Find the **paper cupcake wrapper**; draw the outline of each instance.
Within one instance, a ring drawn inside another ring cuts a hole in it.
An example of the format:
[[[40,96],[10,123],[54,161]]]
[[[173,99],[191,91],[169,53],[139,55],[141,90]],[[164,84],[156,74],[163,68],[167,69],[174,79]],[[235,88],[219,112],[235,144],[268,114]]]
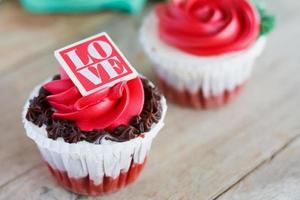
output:
[[[104,194],[114,192],[122,188],[135,181],[143,169],[146,162],[146,158],[142,164],[136,164],[132,162],[127,172],[122,171],[119,176],[115,178],[104,176],[101,184],[95,184],[94,181],[90,180],[89,176],[79,178],[75,178],[69,177],[68,173],[64,171],[57,170],[53,168],[47,163],[48,168],[51,173],[55,178],[59,185],[73,192],[84,195],[96,196],[100,194]]]
[[[157,25],[157,19],[154,13],[152,13],[144,19],[140,34],[140,39],[146,53],[153,62],[154,64],[155,71],[166,83],[179,91],[183,91],[187,90],[191,93],[196,94],[201,90],[205,98],[222,95],[225,91],[232,91],[237,87],[244,83],[250,76],[255,59],[259,56],[264,48],[266,41],[266,37],[260,37],[253,46],[243,51],[225,54],[220,56],[212,56],[208,57],[198,56],[186,53],[161,41],[158,34]]]
[[[191,92],[187,90],[179,90],[170,85],[162,78],[161,79],[159,75],[157,75],[157,81],[159,86],[161,90],[170,101],[182,106],[186,107],[199,108],[207,109],[208,108],[215,108],[220,107],[228,103],[232,100],[239,94],[244,85],[244,83],[235,87],[233,90],[226,90],[222,93],[216,96],[214,96],[204,97],[203,91],[201,89],[197,92]]]
[[[55,140],[49,139],[44,126],[40,128],[30,122],[25,118],[27,110],[29,106],[29,101],[28,99],[24,107],[22,117],[27,136],[33,140],[37,145],[45,161],[53,171],[58,171],[61,173],[65,173],[69,179],[81,179],[87,177],[94,185],[99,186],[105,184],[105,176],[114,179],[120,178],[120,174],[125,173],[130,171],[134,165],[143,165],[150,150],[152,141],[159,131],[164,125],[163,121],[166,114],[167,107],[165,99],[163,96],[161,101],[162,107],[162,116],[159,122],[153,125],[150,131],[143,134],[139,137],[125,142],[119,142],[107,141],[105,140],[103,144],[95,144],[84,141],[72,144],[64,142],[62,138]],[[30,99],[37,95],[38,91],[41,86],[37,86],[31,94],[29,100]],[[73,191],[79,193],[81,191]]]

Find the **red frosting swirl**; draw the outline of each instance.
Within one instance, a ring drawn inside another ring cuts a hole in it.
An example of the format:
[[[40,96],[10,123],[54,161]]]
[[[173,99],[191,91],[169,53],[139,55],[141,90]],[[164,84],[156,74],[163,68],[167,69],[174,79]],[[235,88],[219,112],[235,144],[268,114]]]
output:
[[[131,118],[140,114],[142,110],[144,102],[144,94],[142,82],[139,77],[125,82],[119,83],[112,87],[94,93],[87,96],[82,96],[76,87],[66,74],[61,71],[61,79],[46,83],[43,87],[52,94],[46,97],[48,101],[55,109],[53,116],[55,118],[70,120],[75,121],[77,126],[82,130],[89,131],[96,129],[113,128],[120,125],[128,125]]]
[[[208,56],[211,55],[216,55],[239,50],[245,49],[255,42],[259,35],[260,27],[260,18],[254,6],[247,0],[174,0],[170,3],[157,5],[156,11],[159,21],[159,32],[161,39],[167,43],[191,54]]]

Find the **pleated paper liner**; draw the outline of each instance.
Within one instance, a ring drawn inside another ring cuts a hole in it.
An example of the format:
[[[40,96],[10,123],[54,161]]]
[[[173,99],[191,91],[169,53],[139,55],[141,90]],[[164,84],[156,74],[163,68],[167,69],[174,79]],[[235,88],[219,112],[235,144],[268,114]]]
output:
[[[127,172],[122,171],[118,177],[114,178],[107,176],[103,176],[101,184],[95,184],[94,181],[89,178],[89,176],[78,178],[69,177],[67,172],[58,170],[53,168],[46,162],[49,170],[58,183],[60,185],[66,189],[72,192],[82,195],[96,196],[115,192],[121,189],[134,182],[139,176],[145,165],[147,157],[144,162],[140,164],[135,164],[133,159]]]
[[[159,85],[160,89],[164,94],[168,100],[174,103],[184,107],[207,109],[212,108],[218,108],[223,106],[227,104],[233,100],[239,94],[241,90],[244,86],[245,82],[241,84],[236,86],[234,89],[230,90],[225,90],[221,93],[218,95],[213,95],[206,97],[205,97],[201,88],[196,92],[192,92],[187,89],[179,90],[169,84],[162,78],[158,75],[156,75],[157,83]]]

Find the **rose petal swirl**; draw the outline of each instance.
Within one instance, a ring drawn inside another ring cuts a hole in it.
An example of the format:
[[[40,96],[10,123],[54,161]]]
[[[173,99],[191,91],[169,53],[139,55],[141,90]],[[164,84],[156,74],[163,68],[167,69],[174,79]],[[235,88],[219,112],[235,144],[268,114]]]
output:
[[[162,40],[171,45],[191,54],[207,56],[216,55],[245,49],[255,42],[259,35],[260,23],[260,18],[255,8],[249,0],[174,0],[169,3],[157,5],[156,11],[159,21],[159,34]]]
[[[47,97],[48,102],[54,107],[55,111],[52,117],[57,118],[75,121],[77,126],[84,131],[90,131],[96,129],[114,128],[120,125],[128,125],[131,118],[140,114],[142,110],[144,102],[144,92],[142,83],[139,77],[133,79],[126,82],[119,83],[112,87],[101,90],[87,96],[82,96],[71,80],[61,70],[61,80],[54,80],[43,85],[44,89],[45,89],[52,94]]]

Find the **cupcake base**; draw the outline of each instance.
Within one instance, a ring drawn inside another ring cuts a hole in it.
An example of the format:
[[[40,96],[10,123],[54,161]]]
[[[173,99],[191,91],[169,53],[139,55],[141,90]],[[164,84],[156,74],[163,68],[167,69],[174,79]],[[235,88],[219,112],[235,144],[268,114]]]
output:
[[[89,176],[78,178],[69,177],[67,172],[58,170],[51,167],[51,165],[46,162],[49,170],[58,183],[60,185],[66,189],[75,193],[82,195],[96,196],[110,193],[115,192],[130,184],[136,180],[140,174],[143,169],[147,159],[145,159],[143,163],[139,164],[132,162],[127,172],[121,172],[119,176],[115,178],[104,176],[101,184],[94,184],[94,181],[89,178]]]
[[[226,104],[234,99],[234,97],[238,95],[243,87],[245,83],[238,85],[232,90],[226,90],[222,93],[216,96],[213,96],[205,97],[202,90],[200,88],[198,92],[190,92],[190,91],[186,89],[182,90],[179,90],[167,83],[164,79],[157,75],[157,82],[159,86],[161,91],[163,92],[167,99],[171,101],[172,102],[185,107],[198,108],[207,109],[220,107]]]

